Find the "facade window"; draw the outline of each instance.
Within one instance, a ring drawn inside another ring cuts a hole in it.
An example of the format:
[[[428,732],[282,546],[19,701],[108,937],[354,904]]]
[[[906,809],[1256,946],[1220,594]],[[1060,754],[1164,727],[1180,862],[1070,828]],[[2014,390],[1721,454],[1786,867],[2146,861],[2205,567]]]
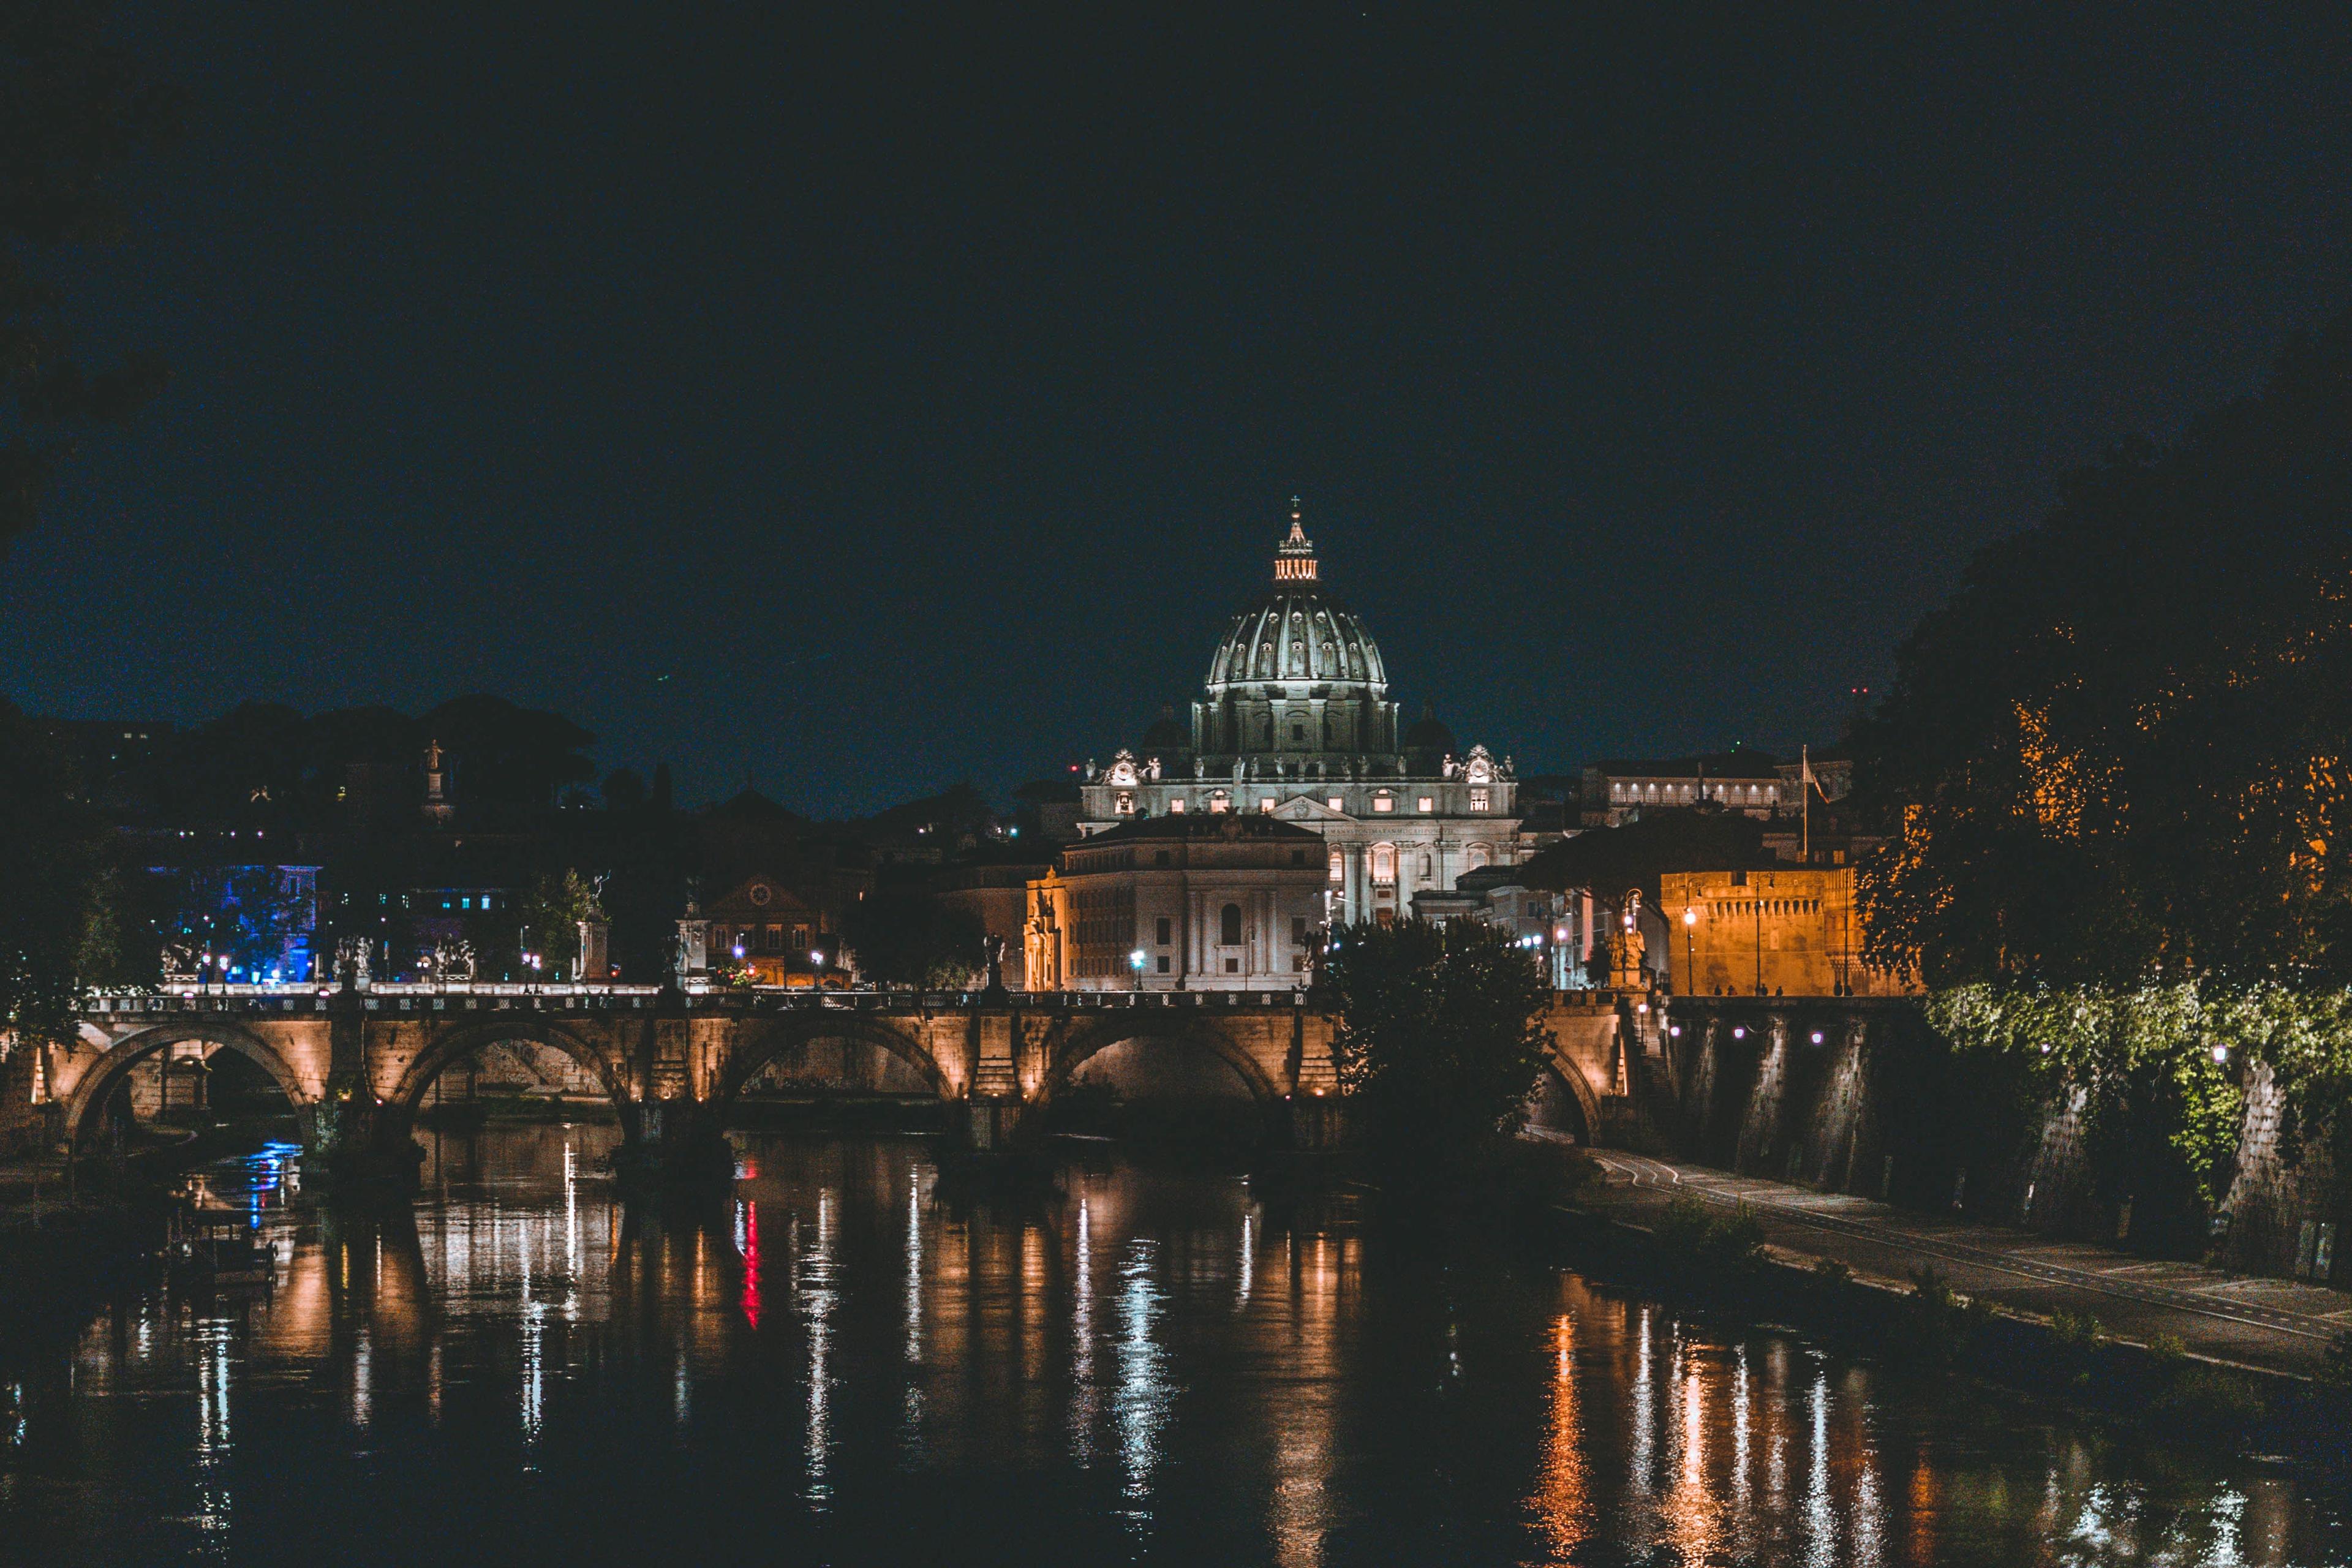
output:
[[[1225,945],[1239,945],[1243,940],[1243,924],[1241,909],[1237,903],[1226,903],[1222,909],[1220,918],[1220,943]]]
[[[1294,743],[1303,744],[1307,738],[1305,723],[1295,721],[1291,727],[1291,738]]]
[[[1394,800],[1392,796],[1384,792],[1375,795],[1372,804],[1374,813],[1388,813],[1393,811]]]
[[[1469,791],[1469,805],[1471,810],[1482,812],[1491,809],[1491,790],[1484,786],[1474,786]]]
[[[1343,851],[1334,848],[1328,854],[1328,879],[1334,884],[1343,882],[1345,874]]]
[[[1308,924],[1307,919],[1302,916],[1294,916],[1292,921],[1292,945],[1306,946],[1309,941]]]
[[[1261,814],[1271,814],[1276,808],[1276,802],[1273,796],[1262,796],[1259,807]]]
[[[1169,804],[1169,809],[1171,814],[1182,814],[1186,809],[1186,802],[1184,797],[1171,797]]]
[[[1373,883],[1382,886],[1392,886],[1396,879],[1396,851],[1393,846],[1377,845],[1370,849],[1371,873]]]
[[[1465,856],[1465,864],[1468,868],[1483,868],[1490,864],[1490,853],[1488,847],[1483,845],[1473,845],[1468,847]]]
[[[1335,811],[1340,811],[1344,809],[1343,797],[1337,795],[1328,796],[1327,803],[1329,809]]]
[[[1418,811],[1423,814],[1428,814],[1433,811],[1433,797],[1424,795],[1418,797],[1417,806]]]
[[[1156,923],[1156,939],[1159,945],[1168,945],[1171,940],[1171,920],[1167,917],[1160,917]]]
[[[1209,800],[1209,810],[1213,814],[1230,811],[1231,801],[1230,793],[1223,791],[1219,791],[1213,794]]]
[[[1171,959],[1169,955],[1161,954],[1157,957],[1156,972],[1161,974],[1165,974],[1171,973]]]
[[[1132,815],[1135,809],[1134,795],[1128,792],[1120,792],[1116,798],[1115,809],[1118,815]]]
[[[1223,970],[1226,974],[1236,974],[1240,973],[1240,960],[1236,957],[1228,957],[1223,960]]]

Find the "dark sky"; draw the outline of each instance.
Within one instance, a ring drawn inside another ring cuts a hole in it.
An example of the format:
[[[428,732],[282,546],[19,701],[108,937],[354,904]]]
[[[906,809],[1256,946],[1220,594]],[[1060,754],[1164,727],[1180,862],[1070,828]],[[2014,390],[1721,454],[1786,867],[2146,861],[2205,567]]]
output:
[[[1303,494],[1327,583],[1370,622],[1402,699],[1537,771],[1598,755],[1824,738],[1979,543],[2036,518],[2064,468],[2254,388],[2287,333],[2352,300],[2352,58],[2321,7],[2021,11],[1951,24],[1908,5],[1835,12],[1637,6],[1096,7],[1035,14],[744,5],[244,4],[131,9],[149,57],[197,100],[192,136],[139,175],[140,235],[72,279],[71,308],[93,342],[159,349],[178,379],[144,424],[72,469],[52,522],[0,564],[0,690],[37,712],[205,719],[243,699],[419,709],[474,689],[561,710],[600,733],[604,763],[673,762],[689,800],[757,783],[814,814],[863,810],[970,775],[992,790],[1131,740],[1162,702],[1194,693],[1223,621],[1262,584],[1290,494]]]

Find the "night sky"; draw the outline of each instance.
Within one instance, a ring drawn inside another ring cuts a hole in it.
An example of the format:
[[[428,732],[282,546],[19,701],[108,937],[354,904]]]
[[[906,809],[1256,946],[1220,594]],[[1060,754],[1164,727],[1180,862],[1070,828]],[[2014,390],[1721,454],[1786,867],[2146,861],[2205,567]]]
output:
[[[689,802],[757,784],[812,815],[863,811],[969,776],[992,791],[1130,742],[1163,702],[1195,695],[1223,621],[1260,587],[1297,492],[1329,587],[1368,619],[1402,698],[1537,772],[1598,756],[1833,738],[1854,685],[1884,681],[1895,644],[1982,542],[2035,520],[2066,468],[2255,388],[2287,334],[2352,300],[2352,58],[2318,8],[2138,9],[2061,21],[2042,6],[1955,26],[1906,5],[1832,12],[1551,5],[1477,19],[1455,5],[940,11],[741,5],[245,4],[127,9],[146,56],[196,100],[191,135],[137,173],[134,243],[54,271],[91,343],[156,349],[177,380],[134,433],[97,446],[68,473],[50,521],[0,564],[0,690],[35,712],[203,720],[245,699],[421,710],[471,689],[562,710],[599,733],[604,764],[673,763]]]

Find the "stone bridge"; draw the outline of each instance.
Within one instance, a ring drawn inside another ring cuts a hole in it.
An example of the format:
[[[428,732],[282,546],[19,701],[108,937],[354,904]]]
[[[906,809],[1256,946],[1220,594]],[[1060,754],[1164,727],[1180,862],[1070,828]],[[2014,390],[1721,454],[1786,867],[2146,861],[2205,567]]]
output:
[[[772,1062],[802,1060],[816,1041],[861,1041],[905,1065],[935,1095],[958,1106],[958,1123],[981,1148],[1001,1142],[1025,1111],[1044,1106],[1097,1054],[1128,1042],[1204,1050],[1224,1062],[1266,1111],[1273,1132],[1311,1146],[1331,1136],[1341,1095],[1329,1048],[1334,1025],[1298,992],[930,993],[766,990],[693,993],[631,987],[547,988],[381,984],[337,991],[267,987],[95,997],[70,1047],[50,1047],[45,1079],[70,1149],[85,1147],[111,1093],[135,1068],[176,1047],[235,1051],[263,1068],[305,1119],[305,1144],[314,1151],[406,1150],[415,1117],[440,1073],[497,1046],[528,1043],[563,1053],[612,1100],[629,1143],[646,1145],[724,1126],[739,1095]],[[1560,993],[1549,1016],[1556,1047],[1547,1100],[1570,1133],[1593,1140],[1637,1122],[1641,1074],[1619,1045],[1643,1037],[1634,1002],[1602,993]]]

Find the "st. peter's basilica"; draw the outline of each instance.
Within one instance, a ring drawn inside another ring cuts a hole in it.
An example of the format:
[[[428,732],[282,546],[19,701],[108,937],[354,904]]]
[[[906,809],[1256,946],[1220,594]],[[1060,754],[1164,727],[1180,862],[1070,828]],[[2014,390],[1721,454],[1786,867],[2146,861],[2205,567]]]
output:
[[[1108,767],[1087,770],[1080,831],[1097,835],[1145,816],[1255,812],[1313,831],[1325,842],[1331,923],[1407,918],[1415,891],[1451,889],[1465,870],[1520,860],[1525,854],[1512,766],[1476,743],[1464,749],[1426,708],[1418,721],[1402,725],[1379,647],[1362,623],[1319,582],[1318,558],[1294,500],[1289,533],[1276,547],[1271,586],[1233,619],[1212,658],[1203,696],[1191,704],[1189,729],[1167,708],[1133,749],[1120,749]]]

